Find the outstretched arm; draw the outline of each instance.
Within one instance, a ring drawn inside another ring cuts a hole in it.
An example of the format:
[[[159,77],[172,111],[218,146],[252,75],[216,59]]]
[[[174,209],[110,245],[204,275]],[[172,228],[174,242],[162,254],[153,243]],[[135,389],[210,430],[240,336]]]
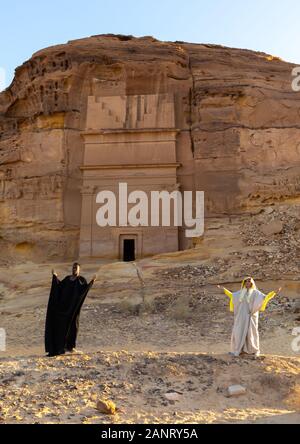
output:
[[[89,285],[90,288],[95,282],[96,282],[98,278],[97,275],[94,275],[94,276],[91,281]]]
[[[268,304],[275,296],[281,292],[282,288],[281,288],[276,291],[273,291],[266,295],[265,297],[261,308],[260,311],[263,312],[266,310]]]
[[[230,301],[230,311],[233,312],[234,312],[233,296],[232,292],[231,292],[225,288],[220,286],[221,285],[216,286],[220,289],[222,289],[226,296],[227,295],[229,297]]]
[[[54,280],[58,283],[60,283],[60,280],[58,279],[58,275],[54,269],[52,270],[52,274],[53,280]]]

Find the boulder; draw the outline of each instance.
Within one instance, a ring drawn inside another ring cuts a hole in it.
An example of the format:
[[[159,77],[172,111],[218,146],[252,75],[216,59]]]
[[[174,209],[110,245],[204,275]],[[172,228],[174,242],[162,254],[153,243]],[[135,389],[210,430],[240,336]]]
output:
[[[117,410],[116,406],[113,401],[107,400],[99,400],[97,403],[97,407],[96,407],[99,412],[106,415],[115,415]]]
[[[179,393],[175,392],[169,392],[171,393],[167,393],[163,396],[169,401],[179,401],[181,397],[181,395]]]
[[[229,397],[236,397],[240,396],[245,395],[247,391],[246,388],[240,385],[233,385],[228,388],[228,393]]]
[[[261,228],[261,230],[265,235],[266,236],[270,236],[280,234],[282,233],[284,226],[284,224],[280,221],[273,221],[269,223],[268,223]]]

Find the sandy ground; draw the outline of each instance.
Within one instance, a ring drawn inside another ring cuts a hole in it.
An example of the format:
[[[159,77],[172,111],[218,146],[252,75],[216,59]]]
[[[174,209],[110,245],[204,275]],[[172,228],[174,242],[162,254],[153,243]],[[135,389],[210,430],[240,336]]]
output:
[[[51,268],[55,268],[61,277],[69,273],[70,264],[31,263],[27,262],[0,268],[0,327],[7,331],[7,351],[0,354],[0,421],[6,423],[233,423],[241,422],[278,423],[300,423],[300,354],[292,349],[293,330],[299,326],[298,297],[298,283],[287,275],[278,280],[258,280],[259,287],[266,292],[283,284],[283,295],[271,303],[267,312],[261,315],[260,326],[263,357],[259,361],[244,357],[238,359],[228,356],[233,315],[229,313],[227,298],[216,289],[216,284],[220,283],[235,291],[239,287],[240,277],[233,278],[234,262],[230,262],[230,270],[224,266],[224,257],[217,261],[205,260],[199,251],[194,251],[142,260],[138,265],[142,271],[146,287],[142,289],[134,266],[130,264],[85,263],[81,273],[88,279],[97,271],[100,278],[90,293],[82,311],[78,347],[85,354],[51,358],[44,357],[43,342],[45,315],[51,278]],[[97,400],[105,398],[114,401],[119,409],[115,417],[102,415],[95,409]],[[228,398],[227,387],[239,383],[247,388],[246,394],[238,398]],[[171,392],[178,393],[178,401],[168,401],[164,395]]]
[[[2,361],[0,366],[1,386],[1,409],[2,421],[15,423],[19,422],[34,423],[210,423],[262,422],[282,421],[299,423],[299,417],[291,400],[296,401],[295,385],[299,372],[299,358],[291,358],[267,356],[259,361],[244,359],[234,360],[225,355],[208,355],[193,353],[133,353],[125,352],[99,352],[74,356],[57,357],[51,360],[43,358],[7,359]],[[116,416],[110,417],[98,413],[95,407],[100,395],[115,402],[119,410]],[[226,393],[227,386],[235,383],[242,383],[247,389],[247,394],[239,398],[227,398]],[[178,401],[168,401],[164,396],[170,392],[178,394]]]

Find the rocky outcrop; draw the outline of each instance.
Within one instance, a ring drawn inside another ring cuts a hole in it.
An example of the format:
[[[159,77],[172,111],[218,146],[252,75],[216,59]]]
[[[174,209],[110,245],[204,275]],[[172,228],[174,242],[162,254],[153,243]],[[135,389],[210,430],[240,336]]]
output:
[[[180,131],[177,142],[178,178],[182,189],[205,190],[208,224],[211,217],[220,218],[259,212],[262,208],[284,203],[298,204],[300,195],[300,94],[293,91],[291,87],[293,65],[262,53],[210,45],[193,44],[181,42],[161,42],[151,37],[137,38],[129,36],[102,35],[74,41],[40,51],[16,70],[16,75],[10,87],[0,95],[0,239],[2,252],[8,257],[47,258],[72,258],[78,256],[78,249],[81,209],[82,166],[84,153],[84,142],[81,136],[86,127],[88,96],[109,97],[119,95],[174,94],[176,126]]]

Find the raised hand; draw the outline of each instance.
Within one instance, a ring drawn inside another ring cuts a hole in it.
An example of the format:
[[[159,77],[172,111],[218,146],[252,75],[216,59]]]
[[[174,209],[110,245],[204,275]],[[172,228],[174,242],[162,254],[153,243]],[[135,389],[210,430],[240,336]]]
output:
[[[52,275],[57,277],[58,276],[55,270],[53,268],[52,270]]]
[[[92,280],[94,281],[92,282],[96,282],[98,278],[97,274],[96,276],[95,274]]]
[[[276,293],[278,294],[282,291],[282,287],[280,287],[277,291]]]

